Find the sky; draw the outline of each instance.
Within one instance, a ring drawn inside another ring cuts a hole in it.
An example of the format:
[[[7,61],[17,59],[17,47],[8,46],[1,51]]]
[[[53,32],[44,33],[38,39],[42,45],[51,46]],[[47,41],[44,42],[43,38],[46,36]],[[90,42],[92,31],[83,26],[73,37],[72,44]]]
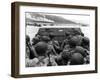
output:
[[[88,15],[77,15],[71,14],[73,15],[69,14],[64,15],[66,14],[49,14],[51,15],[60,16],[64,18],[64,19],[71,20],[75,22],[87,24],[91,23],[90,22],[90,16]]]
[[[78,23],[89,24],[90,24],[90,16],[89,15],[79,14],[66,14],[68,13],[64,14],[53,14],[49,13],[49,14],[42,13],[42,14],[47,15],[53,15],[63,17],[65,19],[73,21]],[[31,17],[29,13],[26,14],[27,17]],[[34,14],[34,13],[33,12],[33,14]]]

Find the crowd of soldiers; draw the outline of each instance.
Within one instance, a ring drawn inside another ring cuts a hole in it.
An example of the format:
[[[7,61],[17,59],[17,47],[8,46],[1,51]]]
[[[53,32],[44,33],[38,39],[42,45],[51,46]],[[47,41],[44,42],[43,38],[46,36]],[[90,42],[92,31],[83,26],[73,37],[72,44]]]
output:
[[[36,34],[35,36],[32,40],[31,42],[30,39],[30,38],[27,34],[26,39],[26,67],[31,67],[48,66],[54,66],[71,65],[80,65],[89,64],[90,62],[90,53],[89,42],[89,38],[88,38],[82,33],[71,34],[70,32],[65,32],[66,38],[66,39],[60,42],[59,41],[54,39],[55,37],[53,33],[49,33],[49,35],[48,36],[44,35],[40,36],[42,35]]]

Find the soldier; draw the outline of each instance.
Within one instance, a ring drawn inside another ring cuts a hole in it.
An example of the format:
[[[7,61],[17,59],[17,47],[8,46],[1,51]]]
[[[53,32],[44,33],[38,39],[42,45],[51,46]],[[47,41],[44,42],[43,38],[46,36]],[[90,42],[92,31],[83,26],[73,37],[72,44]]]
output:
[[[65,45],[69,45],[69,39],[73,36],[69,33],[71,32],[67,32],[65,33],[66,39],[62,42],[61,47],[61,49],[64,49]]]
[[[26,53],[28,54],[30,60],[31,59],[32,59],[37,56],[37,55],[35,51],[34,46],[32,46],[30,42],[30,38],[27,34],[26,39],[26,49],[27,47],[26,51],[27,49]]]
[[[56,66],[57,64],[55,61],[54,57],[51,55],[53,53],[50,51],[48,51],[48,44],[44,42],[41,41],[39,42],[35,45],[35,50],[37,54],[37,57],[36,57],[31,60],[27,60],[27,65],[31,67],[45,66]]]
[[[53,33],[51,33],[49,34],[50,40],[49,45],[50,45],[55,55],[58,55],[61,51],[61,49],[58,41],[53,38],[55,37]]]

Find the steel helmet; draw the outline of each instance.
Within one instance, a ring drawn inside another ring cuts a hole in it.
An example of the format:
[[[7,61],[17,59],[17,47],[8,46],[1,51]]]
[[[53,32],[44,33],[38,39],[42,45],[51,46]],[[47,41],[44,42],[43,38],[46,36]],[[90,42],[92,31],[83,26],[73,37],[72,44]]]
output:
[[[33,45],[37,44],[40,40],[38,37],[35,37],[32,39]]]
[[[71,45],[75,45],[73,46],[80,45],[81,45],[82,39],[83,37],[80,35],[75,35],[77,36],[72,36],[74,37],[70,38],[69,43]]]
[[[70,52],[66,51],[67,50],[64,50],[61,55],[64,60],[69,60],[71,55]]]
[[[71,57],[70,61],[70,65],[75,65],[84,64],[84,60],[83,56],[79,53],[74,53]]]
[[[46,42],[50,41],[50,38],[47,36],[42,36],[42,41]]]
[[[38,55],[41,56],[45,56],[46,54],[46,50],[47,52],[48,47],[47,43],[40,41],[42,42],[38,42],[35,46],[35,49]]]
[[[89,38],[87,37],[83,37],[83,41],[82,39],[83,44],[88,45],[89,45]]]
[[[80,46],[76,46],[75,51],[82,54],[83,57],[86,57],[87,56],[87,52],[86,49]]]
[[[26,37],[26,42],[30,42],[30,38],[27,34]]]

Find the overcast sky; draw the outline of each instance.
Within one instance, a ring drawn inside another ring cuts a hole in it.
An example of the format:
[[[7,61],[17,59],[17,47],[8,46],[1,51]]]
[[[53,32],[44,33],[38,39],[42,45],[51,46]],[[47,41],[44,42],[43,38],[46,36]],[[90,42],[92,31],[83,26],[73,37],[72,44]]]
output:
[[[65,19],[69,20],[80,23],[89,24],[90,22],[90,16],[88,15],[69,15],[65,14],[67,15],[59,14],[49,14],[51,15],[60,16],[64,18]]]
[[[45,15],[51,15],[63,17],[65,19],[73,21],[78,23],[89,24],[90,24],[90,16],[89,15],[79,14],[81,15],[75,14],[47,14],[41,13],[42,16],[42,14]],[[28,14],[27,12],[26,17],[31,17],[29,12]],[[34,13],[33,14],[34,16]]]

